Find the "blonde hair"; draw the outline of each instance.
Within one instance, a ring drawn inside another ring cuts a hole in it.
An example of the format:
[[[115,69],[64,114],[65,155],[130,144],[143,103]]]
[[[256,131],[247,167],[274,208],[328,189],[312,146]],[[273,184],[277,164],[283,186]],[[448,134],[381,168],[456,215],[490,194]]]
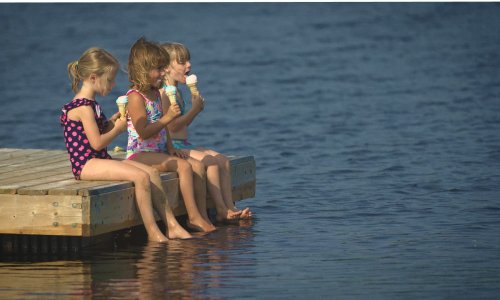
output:
[[[146,40],[143,36],[135,42],[130,51],[128,66],[129,80],[131,84],[131,87],[135,87],[141,91],[146,91],[150,86],[149,72],[155,68],[163,68],[169,64],[169,55],[164,49],[157,44]]]
[[[167,42],[162,44],[162,48],[166,50],[170,57],[170,61],[175,60],[180,64],[183,64],[190,60],[190,53],[187,47],[180,43],[172,42]]]
[[[68,75],[70,79],[73,91],[77,93],[79,89],[79,84],[84,80],[88,78],[93,74],[99,76],[111,74],[111,73],[119,68],[119,62],[114,56],[104,49],[94,47],[85,51],[81,57],[77,60],[69,63],[67,67],[68,71]]]

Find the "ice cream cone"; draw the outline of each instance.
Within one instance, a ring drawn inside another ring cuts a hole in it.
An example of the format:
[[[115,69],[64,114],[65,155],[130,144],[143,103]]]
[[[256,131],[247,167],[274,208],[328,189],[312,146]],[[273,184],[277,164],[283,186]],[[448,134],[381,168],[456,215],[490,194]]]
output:
[[[194,84],[189,84],[187,85],[190,90],[191,94],[194,95],[199,95],[199,92],[197,88],[196,83],[192,83]]]
[[[121,120],[125,120],[126,118],[126,110],[128,102],[128,97],[126,96],[120,96],[116,101],[117,106],[121,116],[120,117]]]
[[[186,77],[186,84],[190,90],[191,94],[194,95],[199,95],[199,92],[197,88],[197,76],[194,74],[192,74]]]
[[[165,85],[164,90],[167,95],[169,99],[171,104],[175,104],[176,102],[176,93],[177,91],[175,87],[173,86],[166,86]]]

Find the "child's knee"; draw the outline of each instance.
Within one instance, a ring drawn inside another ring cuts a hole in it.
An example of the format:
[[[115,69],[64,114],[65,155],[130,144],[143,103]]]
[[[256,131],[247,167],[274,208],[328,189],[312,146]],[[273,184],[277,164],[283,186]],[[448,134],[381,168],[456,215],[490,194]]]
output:
[[[148,171],[149,175],[151,179],[157,177],[159,177],[160,173],[160,171],[154,168],[150,168]]]
[[[227,169],[230,168],[230,162],[228,158],[225,156],[220,154],[216,156],[217,162],[219,166],[219,167]]]
[[[192,168],[195,173],[201,176],[205,176],[206,172],[206,170],[205,165],[201,162],[197,161],[193,161],[192,164]]]
[[[150,175],[148,172],[141,170],[137,170],[136,174],[134,176],[133,181],[136,187],[139,188],[143,188],[147,190],[151,189],[150,188]]]
[[[218,165],[218,163],[215,157],[211,155],[207,155],[203,157],[202,162],[204,165],[208,167],[214,165]]]
[[[192,172],[192,168],[190,163],[184,160],[178,160],[178,172]]]

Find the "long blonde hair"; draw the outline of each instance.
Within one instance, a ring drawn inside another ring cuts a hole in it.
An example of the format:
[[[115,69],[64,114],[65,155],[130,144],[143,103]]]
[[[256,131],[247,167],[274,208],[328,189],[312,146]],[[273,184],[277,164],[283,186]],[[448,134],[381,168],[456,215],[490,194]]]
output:
[[[94,47],[85,51],[79,59],[68,64],[68,75],[70,79],[73,92],[78,93],[80,83],[94,74],[101,76],[105,74],[110,74],[119,68],[119,63],[117,59],[107,51],[101,48]]]
[[[170,60],[167,52],[157,44],[146,40],[143,36],[135,42],[130,51],[128,66],[129,80],[131,84],[131,87],[135,87],[141,91],[147,91],[150,86],[149,72],[155,68],[163,68],[167,66]]]
[[[161,44],[161,46],[167,52],[169,56],[171,61],[176,60],[178,64],[183,64],[190,60],[190,53],[187,47],[184,45],[180,43],[174,42],[168,42]]]

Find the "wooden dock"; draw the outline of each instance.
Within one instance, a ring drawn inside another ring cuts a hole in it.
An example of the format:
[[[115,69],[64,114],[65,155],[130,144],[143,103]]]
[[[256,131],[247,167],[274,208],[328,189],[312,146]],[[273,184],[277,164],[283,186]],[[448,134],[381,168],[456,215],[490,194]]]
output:
[[[4,252],[16,246],[13,241],[21,247],[33,247],[37,249],[43,247],[43,242],[30,242],[28,237],[39,236],[31,239],[63,240],[63,247],[79,247],[91,244],[101,236],[120,230],[140,225],[142,221],[135,205],[133,182],[124,181],[76,181],[71,172],[67,152],[63,150],[21,149],[0,149],[0,240]],[[233,200],[237,201],[255,196],[256,181],[255,162],[253,156],[231,157]],[[177,173],[165,172],[161,176],[168,200],[177,216],[187,213],[180,197]],[[111,152],[112,157],[124,158],[125,152]],[[22,246],[22,239],[33,245]],[[214,207],[209,197],[207,207]],[[64,237],[59,239],[54,237]]]

